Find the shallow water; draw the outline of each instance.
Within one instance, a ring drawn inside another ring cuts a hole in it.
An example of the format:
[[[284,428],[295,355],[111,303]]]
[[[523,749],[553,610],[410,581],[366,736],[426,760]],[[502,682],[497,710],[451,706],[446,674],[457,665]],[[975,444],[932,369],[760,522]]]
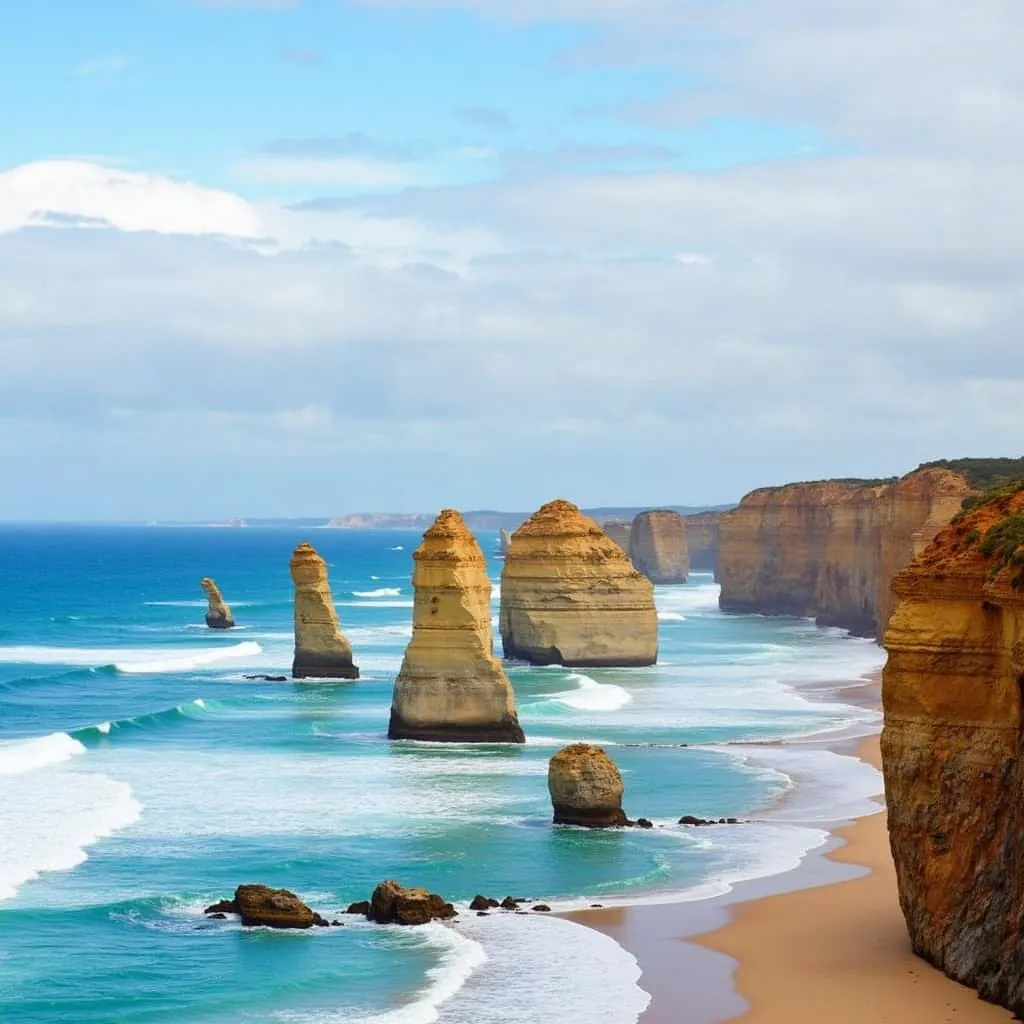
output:
[[[652,669],[579,671],[510,665],[526,746],[391,743],[385,739],[392,682],[411,630],[411,556],[419,535],[396,532],[27,527],[0,529],[0,1015],[5,1022],[110,1021],[546,1021],[571,963],[577,1020],[631,1022],[647,1000],[632,958],[604,936],[556,918],[464,915],[457,925],[403,931],[346,920],[346,928],[287,935],[202,919],[201,908],[248,880],[289,887],[327,915],[362,897],[383,877],[428,886],[459,902],[479,893],[533,897],[555,906],[707,896],[741,879],[788,868],[826,836],[807,807],[857,806],[874,784],[849,757],[792,748],[734,749],[729,745],[869,725],[876,715],[841,703],[807,700],[800,687],[858,677],[881,664],[877,646],[801,620],[721,615],[711,577],[657,590],[661,660]],[[245,681],[245,673],[286,674],[291,658],[290,550],[307,535],[329,562],[334,597],[363,675],[354,685]],[[628,814],[654,819],[658,829],[596,832],[550,826],[546,761],[559,746],[577,739],[605,744],[624,772]],[[206,631],[198,579],[215,577],[240,627],[225,633]],[[799,816],[772,810],[791,786],[790,770],[815,778]],[[741,825],[693,830],[674,824],[681,814],[752,819]],[[497,535],[482,535],[482,547],[496,553]]]

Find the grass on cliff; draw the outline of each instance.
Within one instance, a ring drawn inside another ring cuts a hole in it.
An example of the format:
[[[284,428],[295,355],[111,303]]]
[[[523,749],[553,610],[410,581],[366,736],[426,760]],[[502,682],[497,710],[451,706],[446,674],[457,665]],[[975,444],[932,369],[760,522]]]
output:
[[[1024,478],[1024,457],[1017,458],[977,458],[941,459],[921,464],[917,469],[942,468],[960,474],[974,487],[981,490],[988,490],[1004,486],[1014,481]]]
[[[1008,566],[1014,566],[1020,568],[1011,581],[1013,589],[1024,589],[1024,509],[1009,515],[988,529],[980,543],[980,552],[987,557],[994,557],[995,561],[989,571],[989,578],[992,579]]]

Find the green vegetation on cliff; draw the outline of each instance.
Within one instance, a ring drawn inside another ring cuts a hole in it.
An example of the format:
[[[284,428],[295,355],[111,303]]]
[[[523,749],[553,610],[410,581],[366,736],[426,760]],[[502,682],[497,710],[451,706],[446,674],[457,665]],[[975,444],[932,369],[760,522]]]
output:
[[[976,458],[942,459],[924,463],[919,466],[918,470],[937,468],[946,469],[964,476],[973,487],[986,490],[1002,486],[1024,477],[1024,457],[1018,458]]]

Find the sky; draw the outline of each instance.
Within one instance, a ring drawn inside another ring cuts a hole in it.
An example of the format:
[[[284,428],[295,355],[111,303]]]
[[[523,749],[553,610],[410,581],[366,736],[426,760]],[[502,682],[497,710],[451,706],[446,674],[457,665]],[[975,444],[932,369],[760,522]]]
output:
[[[1024,133],[1024,64],[1018,59],[1024,8],[1015,0],[936,5],[932,0],[187,0],[37,0],[5,10],[0,65],[0,520],[206,519],[480,507],[527,510],[560,495],[587,506],[730,503],[757,486],[808,478],[898,475],[931,458],[1024,454]]]

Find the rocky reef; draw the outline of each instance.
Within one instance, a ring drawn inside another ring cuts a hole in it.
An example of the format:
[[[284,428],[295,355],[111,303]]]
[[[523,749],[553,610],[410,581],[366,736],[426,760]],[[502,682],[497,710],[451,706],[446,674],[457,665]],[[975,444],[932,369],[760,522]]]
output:
[[[367,906],[366,917],[370,920],[382,924],[419,925],[435,920],[446,920],[456,916],[456,909],[439,895],[422,888],[406,888],[391,879],[377,885]]]
[[[719,548],[719,524],[724,512],[718,511],[711,511],[684,516],[686,527],[688,552],[691,571],[715,572],[717,568]]]
[[[958,511],[963,500],[975,490],[964,476],[943,468],[925,468],[893,481],[826,481],[760,489],[745,496],[737,508],[722,515],[719,524],[720,545],[717,574],[721,584],[720,605],[725,610],[815,617],[821,624],[840,626],[865,636],[880,636],[893,608],[888,589],[895,574],[913,558]]]
[[[621,775],[616,765],[602,748],[583,743],[577,743],[563,748],[549,760],[548,785],[556,824],[567,824],[598,828],[626,826],[627,819],[622,807],[624,787]]]
[[[500,617],[499,622],[505,656],[538,664],[560,664],[568,666],[638,666],[654,664],[657,656],[657,621],[651,582],[636,570],[623,550],[571,502],[559,499],[546,504],[515,531],[503,567]]]
[[[500,661],[494,657],[491,618],[491,587],[482,550],[456,510],[444,510],[424,534],[423,544],[414,552],[414,586],[413,633],[395,683],[388,736],[392,738],[466,742],[524,742],[524,735],[517,718],[514,694]]]
[[[238,915],[244,927],[268,927],[282,929],[306,929],[316,926],[328,926],[329,922],[311,909],[289,890],[272,888],[261,884],[238,885],[233,900],[224,900],[207,907],[204,913],[216,917],[223,917],[229,914]]]
[[[882,747],[891,846],[896,868],[900,901],[914,950],[957,981],[975,987],[983,998],[1024,1014],[1024,755],[1024,484],[982,501],[948,526],[896,578],[892,589],[898,602],[884,638],[889,657],[883,676],[884,725]]]
[[[230,607],[224,601],[220,591],[215,581],[207,577],[203,577],[200,581],[201,586],[206,594],[208,602],[208,607],[205,617],[207,627],[213,629],[226,629],[233,628],[235,624]]]
[[[654,583],[666,584],[687,582],[689,570],[689,556],[687,542],[686,521],[680,513],[669,510],[658,509],[642,512],[634,518],[630,532],[629,553],[634,566]]]
[[[294,551],[290,564],[294,590],[295,647],[292,674],[293,678],[355,679],[359,677],[358,667],[354,665],[351,646],[341,631],[340,624],[329,586],[325,562],[308,542],[302,542]]]

